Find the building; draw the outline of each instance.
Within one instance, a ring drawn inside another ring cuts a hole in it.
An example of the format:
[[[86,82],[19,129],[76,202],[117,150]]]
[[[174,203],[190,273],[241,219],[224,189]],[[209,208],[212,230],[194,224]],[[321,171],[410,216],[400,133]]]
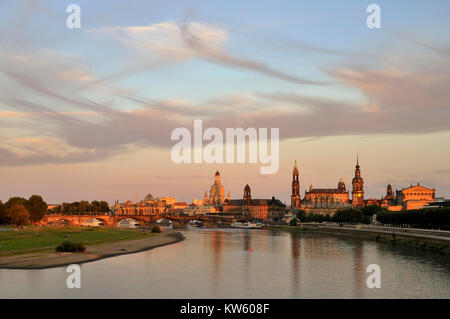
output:
[[[314,188],[310,184],[310,190],[305,192],[305,197],[304,199],[305,207],[314,208],[340,208],[349,203],[349,193],[346,189],[345,184],[342,178],[340,178],[337,188],[332,189],[328,189]]]
[[[185,208],[184,209],[184,214],[189,216],[193,216],[202,215],[212,214],[216,213],[216,209],[215,206],[209,205],[195,205],[197,206],[192,205],[194,206],[189,206]]]
[[[364,182],[361,176],[361,173],[359,163],[359,156],[357,156],[357,163],[355,167],[355,176],[352,181],[353,190],[352,191],[352,206],[355,207],[363,207],[364,205],[364,192],[363,185],[364,187]]]
[[[205,192],[204,200],[204,204],[207,205],[207,204],[212,205],[220,205],[224,203],[225,199],[225,192],[224,188],[221,183],[220,178],[220,173],[216,170],[214,184],[211,186],[209,200],[207,197],[207,193]]]
[[[418,182],[416,186],[412,186],[396,191],[396,198],[397,204],[401,204],[403,210],[407,210],[416,209],[422,208],[430,203],[435,201],[435,189],[428,188],[420,185]]]
[[[111,208],[112,213],[118,215],[129,215],[127,216],[136,215],[157,215],[163,213],[168,213],[172,205],[177,203],[177,199],[170,197],[166,197],[156,198],[149,192],[144,198],[144,199],[138,202],[124,201],[126,202],[120,203],[117,200]],[[186,204],[183,208],[189,205]]]
[[[193,199],[192,204],[194,206],[196,206],[203,205],[204,201],[204,200],[197,199]]]
[[[299,172],[297,166],[297,161],[295,161],[295,163],[293,171],[292,192],[291,199],[291,209],[300,209],[301,207],[300,189],[299,176]]]
[[[223,205],[222,209],[224,214],[229,214],[246,219],[257,221],[265,221],[280,220],[284,215],[286,211],[286,205],[274,197],[271,199],[252,199],[250,186],[247,184],[244,189],[243,199],[227,199]]]

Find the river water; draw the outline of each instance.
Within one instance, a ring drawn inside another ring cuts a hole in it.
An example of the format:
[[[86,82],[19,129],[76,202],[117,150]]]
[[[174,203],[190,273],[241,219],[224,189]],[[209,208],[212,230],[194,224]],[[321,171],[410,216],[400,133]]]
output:
[[[0,298],[238,298],[450,298],[450,256],[370,241],[319,234],[301,234],[282,231],[225,229],[206,229],[190,228],[182,231],[186,239],[178,243],[139,253],[114,257],[81,265],[81,288],[68,289],[66,285],[67,272],[65,267],[42,270],[0,270]],[[368,264],[378,264],[381,269],[381,288],[368,288],[366,282],[369,275],[366,271]]]

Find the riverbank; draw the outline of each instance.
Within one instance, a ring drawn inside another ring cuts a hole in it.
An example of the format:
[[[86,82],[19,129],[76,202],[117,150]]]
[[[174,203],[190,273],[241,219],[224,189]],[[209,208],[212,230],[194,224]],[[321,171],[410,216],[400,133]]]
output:
[[[159,234],[152,234],[152,236],[139,239],[117,241],[94,245],[87,246],[86,251],[82,253],[63,253],[59,254],[54,252],[39,252],[6,256],[0,257],[0,269],[44,269],[65,266],[71,264],[79,264],[116,256],[135,253],[171,244],[184,240],[184,238],[181,233],[171,231],[167,231]]]
[[[376,241],[411,247],[439,252],[446,254],[450,254],[450,231],[438,231],[418,229],[380,227],[365,225],[348,225],[342,226],[322,224],[302,224],[298,226],[269,226],[265,229],[274,229],[291,231],[325,233],[340,236],[349,236],[364,239],[376,240]]]

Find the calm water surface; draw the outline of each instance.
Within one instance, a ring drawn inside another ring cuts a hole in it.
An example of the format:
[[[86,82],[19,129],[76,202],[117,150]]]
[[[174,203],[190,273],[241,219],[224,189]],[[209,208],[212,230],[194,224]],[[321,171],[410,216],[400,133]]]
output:
[[[67,273],[64,268],[41,270],[0,270],[0,298],[222,298],[450,298],[450,256],[436,254],[369,241],[354,239],[345,239],[319,234],[298,234],[281,231],[223,229],[200,229],[194,228],[183,231],[186,241],[140,253],[115,257],[81,265],[81,289],[67,289],[66,284]],[[366,267],[373,263],[381,265],[381,289],[369,289],[366,285]]]

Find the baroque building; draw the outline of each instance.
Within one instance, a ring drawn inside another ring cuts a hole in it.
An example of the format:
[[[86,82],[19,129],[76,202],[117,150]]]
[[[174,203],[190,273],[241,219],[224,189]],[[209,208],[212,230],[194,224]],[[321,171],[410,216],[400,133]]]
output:
[[[318,188],[313,188],[311,184],[309,191],[305,191],[305,197],[304,199],[305,207],[312,208],[342,208],[349,204],[349,193],[346,189],[345,184],[341,177],[338,183],[337,188],[324,189]]]
[[[209,199],[207,199],[207,194],[205,191],[204,204],[207,205],[207,204],[214,205],[220,205],[224,203],[225,199],[225,192],[224,188],[221,183],[220,178],[220,173],[216,170],[214,184],[211,186]]]
[[[324,214],[328,214],[332,215],[339,209],[354,207],[362,207],[365,205],[364,196],[364,182],[361,176],[361,172],[359,162],[359,158],[357,155],[357,161],[355,169],[355,176],[352,181],[352,199],[341,176],[338,182],[336,188],[313,188],[312,184],[310,185],[309,190],[305,190],[305,195],[302,201],[300,194],[300,185],[299,174],[296,161],[294,166],[293,175],[291,201],[291,209],[297,210],[302,209],[309,213]]]
[[[231,214],[244,219],[248,219],[256,221],[279,220],[283,217],[286,211],[286,205],[274,197],[271,199],[252,199],[250,186],[247,184],[244,189],[243,199],[227,199],[223,205],[223,214]]]

